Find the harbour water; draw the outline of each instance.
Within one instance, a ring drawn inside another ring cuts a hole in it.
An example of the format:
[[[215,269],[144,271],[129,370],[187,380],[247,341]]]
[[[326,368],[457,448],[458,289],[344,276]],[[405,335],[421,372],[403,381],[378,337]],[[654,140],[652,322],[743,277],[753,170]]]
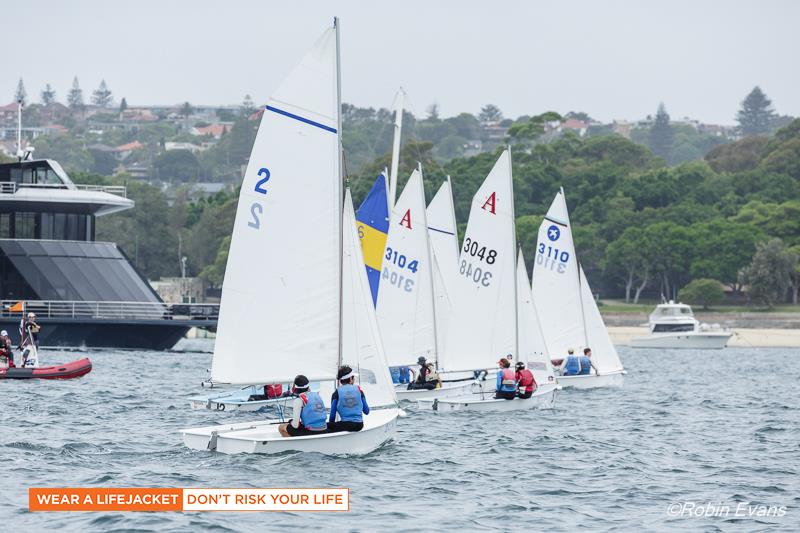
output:
[[[237,419],[242,421],[263,415],[191,411],[185,398],[198,393],[211,359],[207,352],[90,351],[95,369],[85,378],[61,382],[0,382],[4,408],[0,423],[0,458],[2,462],[0,523],[14,523],[16,531],[199,531],[265,531],[291,526],[353,531],[484,530],[730,530],[797,531],[800,527],[800,376],[796,349],[730,348],[720,352],[642,351],[621,348],[620,354],[628,371],[624,388],[587,391],[562,390],[552,411],[474,416],[468,413],[437,414],[409,409],[393,442],[366,457],[328,457],[317,455],[227,456],[184,449],[178,429]],[[28,513],[26,488],[34,486],[287,487],[350,487],[352,512],[321,515],[313,513]],[[43,363],[75,359],[76,353],[43,352]],[[196,339],[183,347],[209,349],[213,341]]]

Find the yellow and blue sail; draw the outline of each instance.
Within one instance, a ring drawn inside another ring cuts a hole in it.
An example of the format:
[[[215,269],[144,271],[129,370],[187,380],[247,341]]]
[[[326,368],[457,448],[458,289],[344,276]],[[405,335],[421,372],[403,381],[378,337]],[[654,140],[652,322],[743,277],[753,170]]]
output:
[[[358,209],[356,215],[358,233],[360,240],[374,305],[377,304],[378,289],[381,276],[382,266],[389,226],[387,182],[385,174],[381,173],[377,178],[367,196]]]

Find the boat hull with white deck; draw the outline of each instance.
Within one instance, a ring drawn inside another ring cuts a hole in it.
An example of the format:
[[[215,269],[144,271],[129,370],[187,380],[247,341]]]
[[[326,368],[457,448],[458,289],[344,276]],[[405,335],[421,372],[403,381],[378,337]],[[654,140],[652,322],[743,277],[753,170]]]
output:
[[[616,372],[606,373],[599,375],[593,374],[587,375],[565,376],[556,376],[557,384],[565,388],[570,387],[580,389],[587,389],[605,387],[618,387],[623,385],[624,379],[625,371],[620,371]]]
[[[636,348],[677,349],[722,349],[726,347],[729,340],[733,334],[731,331],[698,331],[696,332],[654,333],[647,337],[632,338],[630,342],[630,346]]]
[[[182,431],[184,443],[187,447],[197,450],[207,450],[227,454],[249,453],[272,454],[293,451],[331,455],[363,455],[374,451],[395,435],[397,419],[401,410],[393,408],[373,411],[364,417],[364,429],[357,432],[340,432],[298,437],[284,437],[278,432],[279,421],[264,421],[195,428]]]
[[[548,409],[553,408],[557,391],[560,387],[553,385],[541,385],[530,398],[509,400],[493,398],[494,391],[440,399],[419,400],[418,405],[420,409],[433,410],[439,412],[447,412],[468,410],[472,411],[493,412],[502,412],[535,409]]]

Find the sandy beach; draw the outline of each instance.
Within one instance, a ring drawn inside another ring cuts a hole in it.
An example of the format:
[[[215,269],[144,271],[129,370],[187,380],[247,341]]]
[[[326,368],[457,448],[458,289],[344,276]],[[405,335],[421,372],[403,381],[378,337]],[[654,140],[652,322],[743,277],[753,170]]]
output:
[[[795,347],[800,348],[800,329],[775,329],[753,328],[733,328],[734,334],[728,345],[742,347]],[[629,345],[631,338],[643,336],[647,336],[649,328],[643,327],[619,326],[609,326],[608,329],[613,342],[620,345]]]

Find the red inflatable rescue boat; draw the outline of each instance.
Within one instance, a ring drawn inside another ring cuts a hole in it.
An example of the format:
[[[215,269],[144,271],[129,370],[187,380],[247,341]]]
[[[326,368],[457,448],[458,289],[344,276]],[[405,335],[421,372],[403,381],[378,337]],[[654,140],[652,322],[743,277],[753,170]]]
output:
[[[92,370],[92,364],[89,358],[85,358],[58,365],[34,368],[22,368],[18,367],[10,368],[0,368],[0,379],[68,379],[80,377],[88,373]]]

